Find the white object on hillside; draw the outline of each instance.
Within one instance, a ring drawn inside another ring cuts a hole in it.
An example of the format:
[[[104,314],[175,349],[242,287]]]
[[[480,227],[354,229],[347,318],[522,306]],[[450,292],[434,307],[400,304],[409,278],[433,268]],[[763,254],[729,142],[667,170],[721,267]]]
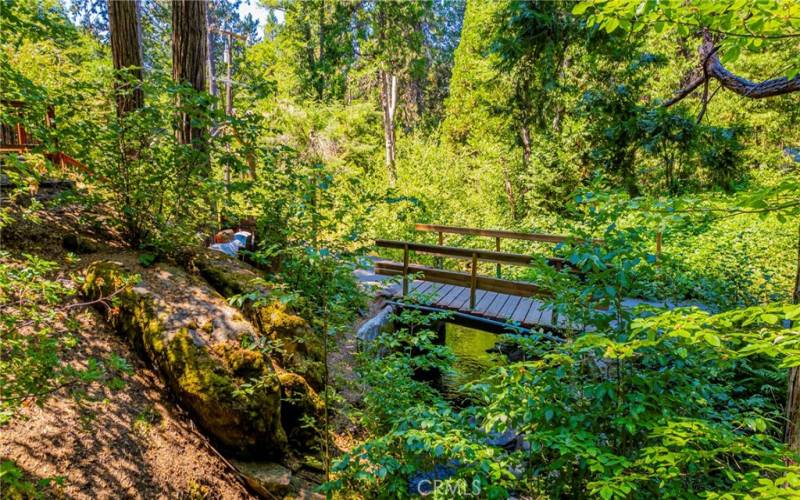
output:
[[[210,249],[219,251],[233,257],[236,257],[240,248],[246,248],[247,242],[251,235],[251,233],[244,231],[236,232],[232,241],[228,243],[211,244],[208,248]]]

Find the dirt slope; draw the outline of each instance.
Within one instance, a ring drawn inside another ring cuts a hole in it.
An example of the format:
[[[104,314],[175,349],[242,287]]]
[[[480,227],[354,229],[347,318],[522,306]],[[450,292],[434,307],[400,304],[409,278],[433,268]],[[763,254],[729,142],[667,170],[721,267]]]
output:
[[[0,429],[0,457],[12,460],[32,478],[63,477],[63,485],[54,487],[53,495],[79,499],[108,498],[252,498],[220,458],[209,449],[202,438],[192,431],[191,423],[166,395],[166,391],[155,373],[144,367],[128,346],[110,330],[94,311],[87,311],[80,316],[82,324],[78,340],[79,346],[66,361],[84,365],[89,358],[109,359],[113,353],[128,360],[134,370],[115,374],[125,386],[110,388],[107,383],[95,382],[86,387],[64,388],[53,394],[42,406],[30,405],[8,426]]]
[[[95,499],[112,498],[253,498],[226,463],[207,446],[205,439],[193,430],[192,423],[172,400],[156,373],[147,368],[124,340],[115,334],[95,310],[85,309],[76,316],[82,324],[73,330],[76,347],[64,351],[63,362],[83,367],[93,358],[105,365],[122,364],[124,368],[111,371],[99,381],[62,388],[48,397],[41,406],[30,403],[20,410],[11,423],[0,428],[0,461],[11,460],[32,480],[44,478],[63,478],[47,494],[55,498]],[[80,244],[90,250],[108,251],[122,246],[115,234],[104,231],[104,218],[100,209],[94,215],[76,207],[64,207],[40,212],[38,222],[18,222],[4,229],[0,241],[0,249],[14,255],[27,253],[64,263],[57,273],[66,280],[70,271],[81,267],[81,262],[66,263],[62,241],[65,235],[78,234],[88,239]],[[109,363],[115,358],[127,360]],[[88,253],[81,260],[92,259]]]

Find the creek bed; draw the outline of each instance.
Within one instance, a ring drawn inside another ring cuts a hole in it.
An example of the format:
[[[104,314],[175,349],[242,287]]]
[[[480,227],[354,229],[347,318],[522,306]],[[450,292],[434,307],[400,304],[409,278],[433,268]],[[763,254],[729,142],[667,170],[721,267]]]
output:
[[[445,325],[445,345],[450,348],[456,357],[454,365],[456,373],[444,376],[442,382],[442,391],[449,398],[459,398],[461,394],[460,387],[467,383],[475,381],[486,375],[493,368],[503,364],[505,360],[503,355],[489,352],[496,344],[502,341],[502,335],[454,323],[448,322]]]

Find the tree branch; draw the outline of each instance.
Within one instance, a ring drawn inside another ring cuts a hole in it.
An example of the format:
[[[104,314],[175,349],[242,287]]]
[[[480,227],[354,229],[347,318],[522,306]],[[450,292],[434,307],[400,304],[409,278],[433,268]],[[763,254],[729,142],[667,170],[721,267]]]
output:
[[[709,30],[704,28],[703,33],[703,42],[700,47],[699,52],[701,60],[703,75],[695,78],[685,87],[676,92],[676,95],[664,102],[663,107],[669,107],[683,99],[711,78],[716,79],[725,88],[745,97],[756,99],[777,96],[793,92],[800,91],[800,74],[791,79],[785,77],[775,78],[759,82],[753,82],[734,74],[722,65],[717,54],[718,47],[715,47]]]

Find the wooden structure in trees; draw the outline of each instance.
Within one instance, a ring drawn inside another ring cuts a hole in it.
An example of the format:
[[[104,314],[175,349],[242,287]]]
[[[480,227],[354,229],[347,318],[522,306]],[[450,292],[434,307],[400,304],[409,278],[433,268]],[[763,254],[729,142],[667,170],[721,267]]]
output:
[[[517,323],[526,327],[540,326],[556,327],[558,319],[547,306],[545,299],[551,295],[550,291],[534,283],[502,278],[502,266],[532,266],[543,262],[559,270],[570,270],[570,264],[562,258],[547,256],[535,256],[501,251],[501,240],[509,239],[547,243],[559,243],[575,240],[568,236],[422,224],[416,224],[415,230],[438,233],[438,245],[391,240],[376,240],[376,247],[403,250],[403,262],[380,260],[375,263],[375,274],[402,277],[402,285],[387,288],[386,294],[401,299],[412,293],[427,298],[431,306],[488,318],[496,321]],[[444,246],[444,234],[454,234],[494,238],[496,250]],[[469,262],[468,272],[442,269],[442,258],[464,259]],[[426,266],[411,262],[411,252],[436,256],[435,266]],[[481,262],[495,263],[495,277],[478,274],[478,269]],[[594,240],[601,245],[602,240]]]
[[[437,244],[431,244],[391,240],[375,240],[376,247],[403,251],[402,262],[379,260],[375,262],[374,273],[378,275],[402,277],[402,282],[384,289],[384,294],[401,301],[412,295],[424,298],[432,307],[485,318],[504,323],[511,322],[527,328],[536,327],[559,328],[564,326],[547,303],[551,291],[534,283],[503,278],[502,266],[532,266],[546,264],[560,271],[582,274],[563,258],[543,255],[536,256],[502,251],[502,240],[516,240],[549,244],[556,244],[579,240],[571,236],[425,224],[415,224],[415,231],[437,233]],[[494,239],[494,250],[446,246],[443,238],[449,234],[490,238]],[[443,269],[443,258],[468,260],[467,272]],[[434,255],[434,267],[411,262],[411,253]],[[491,263],[495,265],[495,277],[479,274],[479,263]],[[663,234],[659,231],[656,236],[656,256],[660,259]],[[626,304],[631,307],[644,301],[626,298]],[[593,244],[604,245],[603,239],[592,239]]]
[[[24,154],[42,148],[42,143],[32,135],[18,119],[15,123],[0,123],[0,154]],[[82,163],[63,152],[58,151],[45,151],[44,156],[63,169],[70,167],[75,168],[90,175],[88,168]],[[15,111],[21,115],[25,105],[22,101],[3,100],[0,104]],[[52,129],[55,124],[55,115],[53,107],[49,105],[45,117],[45,126]],[[58,149],[58,142],[54,144]]]

